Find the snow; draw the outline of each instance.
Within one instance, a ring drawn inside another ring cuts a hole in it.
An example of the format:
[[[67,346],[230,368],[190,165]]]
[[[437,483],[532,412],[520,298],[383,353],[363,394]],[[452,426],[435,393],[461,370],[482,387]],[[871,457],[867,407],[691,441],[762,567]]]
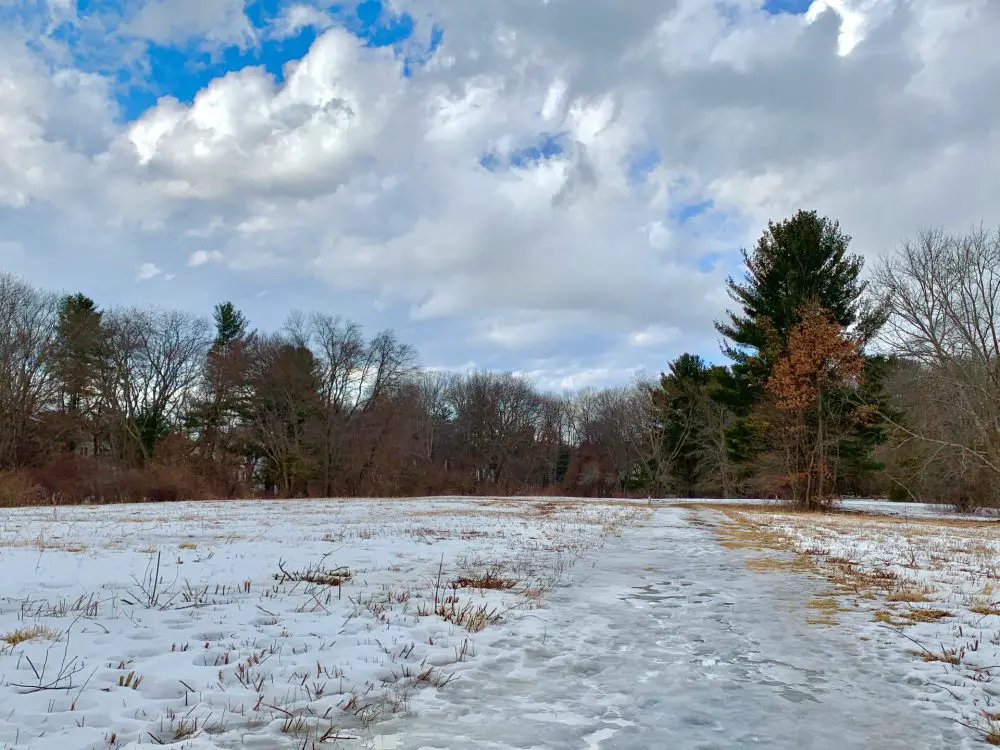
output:
[[[928,664],[908,653],[914,644],[859,611],[847,612],[840,628],[811,624],[809,603],[828,587],[821,574],[761,573],[746,564],[761,553],[718,544],[720,509],[691,510],[673,504],[533,498],[502,499],[430,498],[423,499],[213,503],[6,510],[0,529],[0,637],[38,636],[0,649],[0,746],[46,750],[91,750],[158,745],[189,748],[493,748],[719,748],[752,745],[777,748],[912,748],[973,747],[976,734],[952,721],[961,702],[939,688],[941,664]],[[876,556],[884,542],[861,539],[847,526],[829,535],[842,541],[843,553]],[[794,546],[818,544],[795,520],[762,512]],[[907,632],[930,642],[950,625],[922,623]],[[452,587],[459,578],[505,580],[498,588]],[[985,682],[960,694],[971,708],[991,687]],[[984,637],[979,644],[982,667],[996,648]],[[925,538],[931,551],[942,537],[935,526]],[[967,560],[945,571],[957,576]]]
[[[729,513],[740,526],[778,534],[798,556],[799,568],[831,584],[817,602],[835,620],[862,639],[881,644],[885,660],[906,666],[906,682],[917,687],[930,712],[969,728],[971,736],[991,737],[1000,745],[1000,693],[993,681],[1000,676],[1000,525],[996,521],[970,520],[960,517],[909,513],[890,517],[775,513],[771,512],[736,511]]]

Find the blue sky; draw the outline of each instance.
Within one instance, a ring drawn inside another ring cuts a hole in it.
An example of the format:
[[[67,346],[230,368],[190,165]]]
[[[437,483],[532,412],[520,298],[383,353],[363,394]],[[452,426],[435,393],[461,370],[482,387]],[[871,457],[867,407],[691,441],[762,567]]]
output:
[[[124,83],[119,97],[125,121],[134,120],[155,103],[159,96],[167,94],[189,104],[198,92],[213,80],[229,72],[251,65],[261,65],[279,82],[283,81],[283,69],[287,62],[301,59],[308,51],[319,33],[317,27],[305,26],[289,37],[277,37],[271,32],[282,11],[282,3],[277,0],[257,0],[246,5],[245,14],[260,35],[259,40],[250,46],[231,45],[218,50],[205,51],[194,41],[181,46],[149,44],[146,56],[147,78],[130,84]],[[414,34],[413,19],[408,14],[395,15],[378,0],[364,0],[355,7],[331,7],[328,11],[336,21],[373,47],[396,47],[404,59],[407,72],[422,59],[405,53],[400,47]],[[423,52],[425,57],[433,53],[443,36],[439,29],[434,29],[429,46]]]
[[[813,0],[766,0],[763,5],[764,9],[773,14],[783,13],[796,14],[803,14],[807,12]]]

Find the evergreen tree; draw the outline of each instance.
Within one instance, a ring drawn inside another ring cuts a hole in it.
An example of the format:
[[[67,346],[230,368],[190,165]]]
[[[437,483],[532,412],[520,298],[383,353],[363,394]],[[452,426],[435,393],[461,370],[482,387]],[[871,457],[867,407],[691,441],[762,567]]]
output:
[[[751,414],[765,397],[765,385],[771,376],[775,362],[787,353],[790,332],[801,322],[800,311],[814,305],[828,311],[832,321],[850,331],[863,343],[868,341],[885,322],[885,310],[868,302],[866,281],[862,281],[863,257],[847,252],[851,238],[841,230],[839,223],[810,211],[800,210],[791,218],[778,222],[771,222],[752,250],[742,250],[747,275],[741,283],[731,278],[727,281],[729,295],[741,308],[737,311],[729,311],[725,321],[716,323],[716,329],[728,340],[722,350],[734,363],[715,396],[739,417],[729,432],[730,456],[748,470],[756,451],[756,437]]]
[[[667,472],[678,495],[685,497],[693,496],[700,477],[700,464],[698,447],[699,409],[709,378],[709,370],[700,356],[685,353],[669,364],[668,372],[660,376],[660,388],[653,396],[660,415],[664,445],[663,449]]]
[[[652,395],[658,413],[663,440],[663,462],[676,494],[686,497],[694,497],[705,490],[706,482],[711,482],[707,447],[710,443],[711,415],[713,396],[727,373],[726,367],[708,366],[700,356],[685,353],[669,364],[668,373],[661,374],[659,387]]]
[[[213,317],[216,329],[214,341],[205,361],[201,396],[188,415],[188,428],[197,433],[201,455],[213,464],[214,468],[223,476],[237,471],[228,465],[234,461],[238,452],[234,434],[239,424],[245,422],[248,396],[246,391],[247,365],[246,348],[254,334],[250,332],[247,317],[231,302],[227,301],[214,306]]]
[[[228,301],[216,305],[213,316],[216,327],[216,333],[215,344],[216,348],[224,348],[238,341],[245,340],[248,335],[248,322],[244,314],[236,308],[232,302]]]
[[[66,411],[79,414],[82,410],[84,403],[92,391],[99,361],[102,336],[102,314],[93,300],[81,293],[63,298],[60,308],[54,362],[64,395],[63,406]]]
[[[742,251],[747,273],[742,284],[729,277],[727,284],[729,295],[742,308],[737,312],[727,312],[728,321],[716,323],[716,328],[728,341],[723,350],[733,362],[734,383],[729,386],[731,405],[746,413],[760,395],[774,363],[786,347],[791,330],[800,322],[799,311],[811,302],[830,312],[834,321],[847,329],[856,329],[864,341],[874,334],[884,322],[883,312],[866,305],[867,282],[860,279],[864,261],[861,256],[847,253],[851,238],[842,232],[838,223],[811,211],[800,210],[791,218],[778,223],[771,221],[754,249]]]
[[[59,406],[63,416],[60,442],[66,450],[76,450],[82,432],[89,430],[93,449],[96,454],[99,447],[98,424],[99,420],[98,385],[106,334],[103,322],[103,314],[92,299],[81,293],[61,299],[53,352],[53,370],[61,391]]]

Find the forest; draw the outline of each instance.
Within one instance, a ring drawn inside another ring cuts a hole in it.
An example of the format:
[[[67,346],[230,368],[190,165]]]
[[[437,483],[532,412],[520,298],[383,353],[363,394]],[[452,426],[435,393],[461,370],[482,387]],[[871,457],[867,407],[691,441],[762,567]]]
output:
[[[82,292],[58,295],[0,271],[0,505],[239,498],[515,494],[594,496],[776,498],[803,509],[819,509],[845,496],[875,496],[974,507],[1000,505],[1000,232],[977,227],[958,235],[935,229],[922,230],[867,267],[836,220],[805,210],[767,225],[755,246],[743,250],[744,276],[727,280],[731,309],[716,325],[723,352],[686,353],[665,364],[659,378],[569,394],[549,394],[510,371],[453,373],[422,369],[417,352],[389,330],[367,334],[355,323],[327,312],[293,314],[279,332],[259,332],[234,304],[222,301],[208,317],[162,308],[105,308]]]

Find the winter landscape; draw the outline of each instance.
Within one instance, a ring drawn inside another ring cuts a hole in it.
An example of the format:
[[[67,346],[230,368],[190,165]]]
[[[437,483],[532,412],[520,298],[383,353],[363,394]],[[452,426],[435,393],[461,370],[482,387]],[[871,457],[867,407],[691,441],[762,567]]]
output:
[[[999,0],[0,0],[0,750],[364,750],[836,750],[1000,747],[1000,177]]]
[[[1000,535],[991,521],[936,514],[920,506],[893,506],[894,515],[873,515],[881,506],[860,504],[847,513],[816,518],[767,506],[537,498],[434,498],[202,503],[28,509],[6,512],[0,536],[4,591],[0,604],[1,741],[5,747],[60,750],[168,746],[180,748],[448,748],[841,747],[933,748],[974,747],[1000,737],[1000,711],[992,682],[1000,664]]]

